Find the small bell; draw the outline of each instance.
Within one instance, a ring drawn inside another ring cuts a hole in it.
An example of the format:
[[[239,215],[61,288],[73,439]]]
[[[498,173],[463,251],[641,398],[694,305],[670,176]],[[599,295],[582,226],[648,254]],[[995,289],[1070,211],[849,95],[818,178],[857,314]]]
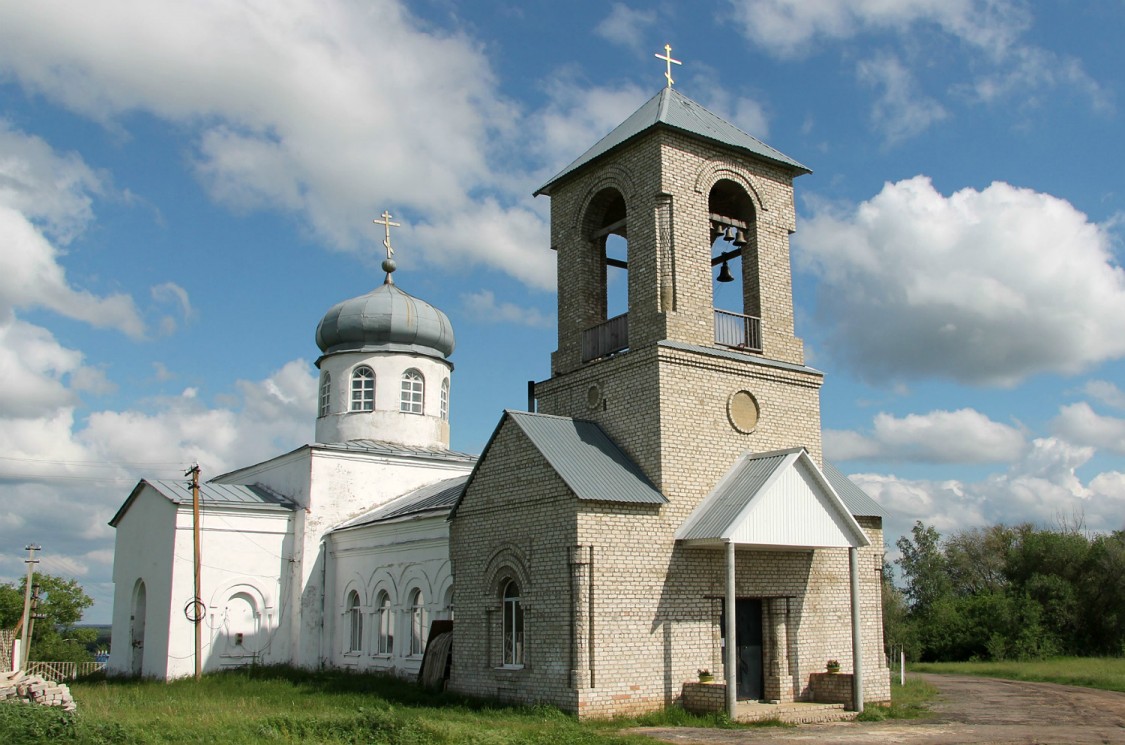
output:
[[[734,278],[729,269],[728,261],[724,261],[722,265],[716,281],[725,283],[734,281]]]
[[[732,226],[727,226],[725,234],[725,241],[732,241],[736,238],[737,234],[736,228]]]
[[[733,242],[736,247],[742,247],[746,246],[748,242],[745,231],[739,229]]]

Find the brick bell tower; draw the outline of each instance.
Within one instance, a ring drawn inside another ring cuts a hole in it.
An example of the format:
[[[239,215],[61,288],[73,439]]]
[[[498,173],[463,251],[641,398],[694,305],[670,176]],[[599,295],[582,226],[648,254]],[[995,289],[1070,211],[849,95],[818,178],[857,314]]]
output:
[[[539,412],[597,421],[671,501],[671,514],[686,515],[743,452],[804,446],[821,465],[819,394],[823,374],[804,365],[803,344],[795,334],[788,235],[795,230],[793,179],[809,169],[725,121],[672,88],[668,86],[536,192],[551,197],[551,240],[558,259],[558,350],[552,354],[552,377],[535,386]],[[627,288],[627,310],[620,314],[611,304],[621,304],[621,288]]]

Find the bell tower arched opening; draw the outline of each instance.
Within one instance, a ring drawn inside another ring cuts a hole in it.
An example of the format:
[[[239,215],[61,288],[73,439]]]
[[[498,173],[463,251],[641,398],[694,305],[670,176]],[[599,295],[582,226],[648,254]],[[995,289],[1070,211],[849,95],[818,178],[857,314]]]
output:
[[[760,352],[762,348],[760,272],[756,215],[753,200],[741,185],[730,179],[719,179],[709,191],[708,202],[711,255],[713,303],[715,311],[715,342],[719,345]]]
[[[598,192],[589,202],[582,223],[582,232],[586,239],[586,259],[583,263],[589,273],[585,285],[587,289],[587,315],[582,343],[584,362],[628,348],[628,328],[629,294],[627,208],[623,195],[615,188],[609,187]]]

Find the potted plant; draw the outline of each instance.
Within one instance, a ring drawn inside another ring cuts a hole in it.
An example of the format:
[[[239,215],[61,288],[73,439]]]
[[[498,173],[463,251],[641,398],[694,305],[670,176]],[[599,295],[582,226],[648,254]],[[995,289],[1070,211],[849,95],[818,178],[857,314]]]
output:
[[[714,678],[712,673],[707,669],[699,669],[698,672],[699,682],[704,683],[709,683],[713,682]]]
[[[840,673],[840,664],[838,660],[834,659],[829,659],[826,664],[826,669],[828,673]]]

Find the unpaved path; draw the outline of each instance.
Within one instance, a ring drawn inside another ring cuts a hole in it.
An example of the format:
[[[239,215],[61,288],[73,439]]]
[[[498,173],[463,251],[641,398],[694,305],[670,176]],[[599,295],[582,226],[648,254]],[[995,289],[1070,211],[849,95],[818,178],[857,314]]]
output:
[[[735,731],[725,730],[677,728],[644,728],[636,730],[662,741],[684,745],[733,745],[759,742],[780,745],[887,743],[907,743],[911,745],[1018,744],[1100,745],[1110,743],[1125,744],[1125,694],[1071,686],[948,675],[920,675],[924,679],[939,689],[940,695],[933,706],[934,716],[923,721],[847,722],[786,728],[767,728]]]

